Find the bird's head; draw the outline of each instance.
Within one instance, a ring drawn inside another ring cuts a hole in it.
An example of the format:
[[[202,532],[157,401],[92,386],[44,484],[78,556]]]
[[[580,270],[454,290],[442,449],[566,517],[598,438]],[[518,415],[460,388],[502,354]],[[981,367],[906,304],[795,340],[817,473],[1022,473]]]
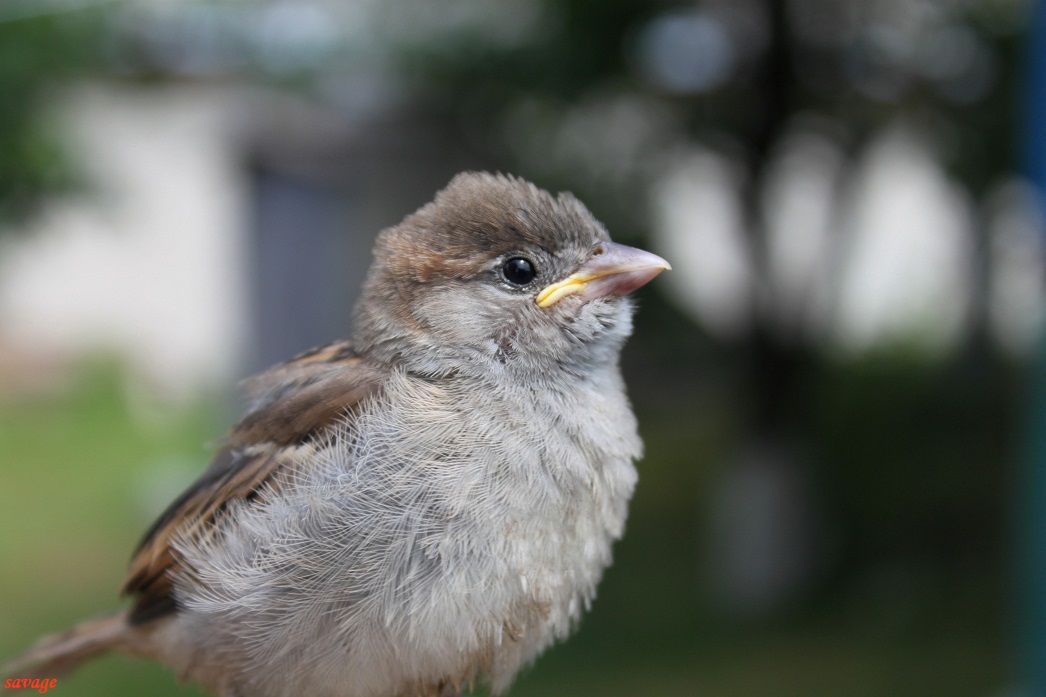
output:
[[[464,173],[456,176],[435,200],[378,236],[374,258],[357,311],[356,344],[360,350],[391,364],[404,363],[413,370],[430,373],[498,369],[585,371],[588,366],[615,362],[621,345],[631,330],[631,303],[625,296],[670,266],[656,255],[612,242],[602,224],[571,194],[552,195],[521,179],[482,173]]]

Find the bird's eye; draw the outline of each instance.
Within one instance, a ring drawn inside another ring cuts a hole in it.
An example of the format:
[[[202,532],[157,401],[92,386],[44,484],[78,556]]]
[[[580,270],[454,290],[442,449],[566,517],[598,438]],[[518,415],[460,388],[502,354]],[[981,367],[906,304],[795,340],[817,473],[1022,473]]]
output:
[[[524,257],[512,257],[504,262],[502,269],[502,274],[507,281],[515,285],[522,286],[531,282],[535,277],[537,272],[532,262]]]

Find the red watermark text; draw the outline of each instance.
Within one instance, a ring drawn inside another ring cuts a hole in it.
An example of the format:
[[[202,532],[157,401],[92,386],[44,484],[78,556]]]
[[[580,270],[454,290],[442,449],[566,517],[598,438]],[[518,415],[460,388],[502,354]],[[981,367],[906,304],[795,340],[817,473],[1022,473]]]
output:
[[[37,691],[41,694],[45,694],[48,690],[57,686],[58,682],[58,678],[7,678],[2,686],[6,689],[32,689]]]

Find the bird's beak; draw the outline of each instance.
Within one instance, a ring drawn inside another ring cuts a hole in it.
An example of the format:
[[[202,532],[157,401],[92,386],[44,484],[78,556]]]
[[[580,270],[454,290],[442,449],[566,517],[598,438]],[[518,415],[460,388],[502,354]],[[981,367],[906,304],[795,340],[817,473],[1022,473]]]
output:
[[[656,255],[642,250],[611,242],[601,244],[589,259],[574,273],[562,280],[545,287],[536,297],[537,306],[544,308],[552,305],[567,296],[580,293],[587,297],[599,297],[609,295],[626,295],[650,281],[662,271],[671,268],[667,261]]]

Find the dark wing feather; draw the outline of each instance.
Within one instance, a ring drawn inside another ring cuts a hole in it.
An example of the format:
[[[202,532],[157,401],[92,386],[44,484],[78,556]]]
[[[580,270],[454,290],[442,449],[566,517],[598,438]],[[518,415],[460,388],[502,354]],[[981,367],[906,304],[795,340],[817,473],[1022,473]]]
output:
[[[246,415],[232,430],[206,471],[166,510],[144,536],[132,560],[122,593],[137,596],[130,618],[133,623],[145,623],[175,610],[171,573],[180,563],[172,544],[178,535],[199,536],[210,534],[230,501],[256,499],[264,486],[276,486],[275,474],[294,461],[292,454],[295,446],[329,436],[333,428],[356,412],[363,400],[379,391],[386,373],[356,355],[347,341],[343,341],[308,351],[247,381],[247,389],[251,401]]]
[[[348,341],[342,341],[306,352],[247,381],[246,385],[251,401],[247,414],[231,432],[227,440],[234,445],[248,445],[260,442],[268,442],[287,445],[301,443],[321,435],[342,416],[374,391],[384,378],[385,371],[370,365],[354,353]]]

